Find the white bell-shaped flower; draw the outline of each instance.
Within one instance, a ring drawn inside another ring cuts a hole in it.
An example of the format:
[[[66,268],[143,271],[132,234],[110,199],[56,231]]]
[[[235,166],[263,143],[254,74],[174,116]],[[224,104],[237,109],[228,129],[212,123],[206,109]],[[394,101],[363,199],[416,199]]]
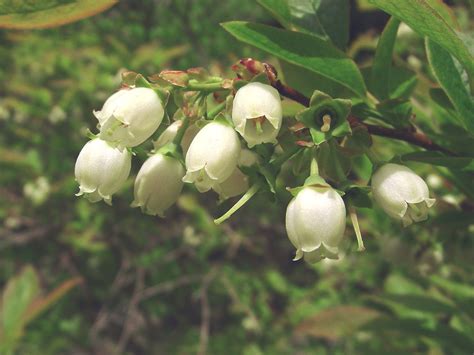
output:
[[[238,167],[250,167],[258,162],[258,155],[250,150],[243,148],[241,152],[237,168],[233,172],[230,177],[223,182],[213,186],[213,190],[217,192],[221,200],[224,200],[236,196],[240,195],[246,192],[249,188],[249,181],[248,176],[243,173]]]
[[[94,113],[99,122],[100,134],[100,138],[117,144],[121,147],[133,147],[142,143],[154,133],[162,121],[164,114],[164,109],[161,100],[153,89],[140,87],[139,88],[127,89],[121,90],[109,97],[100,111],[95,111]]]
[[[266,143],[277,143],[276,138],[281,127],[282,121],[282,111],[281,100],[278,91],[271,86],[257,82],[253,82],[244,86],[238,90],[233,101],[232,118],[236,129],[246,141],[250,148],[257,144]]]
[[[175,203],[182,191],[183,183],[182,179],[185,174],[185,170],[183,166],[177,159],[161,154],[156,154],[149,157],[142,166],[136,178],[134,188],[134,200],[131,207],[141,207],[144,212],[151,215],[158,215],[162,217],[165,210]]]
[[[83,195],[92,202],[96,202],[103,199],[106,203],[111,204],[112,195],[120,189],[129,175],[131,167],[131,153],[125,149],[119,149],[110,143],[101,139],[97,138],[85,144],[78,156],[75,167],[75,177],[80,186],[77,196]]]
[[[338,247],[345,231],[346,219],[346,211],[344,203],[339,194],[333,189],[326,187],[303,187],[287,206],[286,219],[286,228],[288,236],[291,242],[296,248],[296,255],[294,260],[298,260],[304,257],[307,262],[314,263],[324,258],[337,259],[339,250]]]
[[[401,220],[405,227],[415,222],[426,220],[428,215],[428,209],[433,206],[435,199],[429,198],[429,190],[425,181],[410,169],[406,166],[390,163],[384,165],[375,172],[372,177],[372,189],[374,198],[389,216]]]
[[[110,96],[105,102],[101,110],[97,111],[93,111],[94,115],[99,122],[99,126],[103,125],[105,121],[111,117],[116,109],[120,103],[123,97],[127,95],[130,90],[128,89],[121,89]]]
[[[156,141],[152,142],[156,151],[161,148],[167,144],[173,141],[179,129],[182,125],[182,120],[177,120],[165,129]],[[193,124],[188,127],[185,132],[181,141],[181,147],[184,155],[186,155],[188,149],[192,141],[196,135],[199,130],[197,126]]]
[[[194,183],[199,192],[204,192],[210,190],[213,186],[226,180],[232,173],[237,165],[241,149],[238,136],[234,129],[225,123],[214,121],[203,127],[197,134],[193,140],[187,152],[185,161],[187,172],[183,179],[183,182]]]

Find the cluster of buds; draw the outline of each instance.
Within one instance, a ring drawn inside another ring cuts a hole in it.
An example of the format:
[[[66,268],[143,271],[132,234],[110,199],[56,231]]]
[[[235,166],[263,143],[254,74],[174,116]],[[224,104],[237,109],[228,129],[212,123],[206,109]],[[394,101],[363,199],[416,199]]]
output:
[[[311,264],[325,258],[337,259],[346,224],[346,215],[348,210],[359,244],[359,251],[364,249],[355,211],[355,207],[366,207],[369,192],[388,215],[401,221],[404,226],[426,219],[430,207],[434,204],[425,182],[409,168],[394,163],[382,164],[373,174],[370,186],[358,186],[348,182],[350,156],[367,152],[367,132],[352,129],[347,119],[351,111],[351,100],[335,99],[319,91],[314,92],[307,108],[295,115],[297,123],[283,124],[282,100],[277,89],[276,72],[267,66],[253,65],[251,73],[242,71],[242,65],[256,64],[250,60],[239,66],[238,80],[231,81],[209,76],[201,70],[193,69],[186,72],[168,71],[146,80],[140,75],[124,79],[124,88],[109,97],[100,111],[95,111],[99,132],[84,146],[77,159],[75,173],[79,186],[78,195],[83,195],[93,203],[102,200],[111,205],[112,197],[124,184],[130,174],[133,149],[154,137],[157,130],[162,132],[153,143],[153,149],[136,175],[132,207],[140,207],[145,214],[162,216],[177,200],[185,183],[192,184],[200,192],[215,191],[221,200],[241,196],[232,208],[214,222],[221,223],[228,218],[259,191],[277,192],[276,179],[284,163],[290,160],[302,171],[295,172],[296,178],[304,174],[308,176],[303,185],[289,190],[293,196],[286,211],[286,226],[288,237],[297,250],[294,260],[304,259]],[[214,108],[206,109],[211,97],[216,101]],[[169,124],[166,128],[159,130],[163,120]],[[255,73],[254,69],[260,67],[263,73]]]

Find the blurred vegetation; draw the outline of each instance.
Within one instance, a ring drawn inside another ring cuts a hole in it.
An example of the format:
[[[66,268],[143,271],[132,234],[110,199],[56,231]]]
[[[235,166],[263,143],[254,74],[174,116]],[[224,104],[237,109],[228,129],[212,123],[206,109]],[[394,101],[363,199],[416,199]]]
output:
[[[474,228],[473,199],[472,177],[458,177],[456,186],[446,180],[449,171],[420,164],[415,167],[427,180],[438,203],[429,221],[404,229],[378,209],[364,211],[360,222],[368,251],[358,254],[352,229],[346,228],[345,257],[338,261],[324,261],[314,266],[291,262],[294,251],[287,239],[283,223],[285,206],[271,203],[263,196],[252,201],[223,226],[215,226],[212,219],[230,207],[232,200],[216,206],[214,194],[198,195],[189,187],[165,219],[152,218],[130,208],[132,178],[125,190],[115,198],[113,208],[74,197],[77,188],[73,175],[75,159],[85,141],[86,132],[97,123],[92,113],[120,84],[120,73],[125,69],[151,74],[166,68],[184,69],[201,65],[221,74],[241,56],[260,57],[261,53],[239,44],[220,28],[218,23],[236,18],[271,23],[264,10],[253,1],[179,0],[150,1],[123,1],[103,14],[56,29],[29,31],[0,31],[0,69],[0,283],[3,287],[0,332],[0,348],[16,343],[16,354],[184,354],[197,352],[215,354],[337,354],[472,353],[474,341],[474,272],[472,263]],[[396,61],[420,75],[414,100],[419,126],[448,114],[443,108],[427,104],[430,74],[425,65],[422,39],[408,30],[396,45]],[[364,27],[351,28],[350,54],[360,63],[368,65],[381,29],[379,22],[385,16],[361,0],[359,8],[351,12],[353,25],[364,19]],[[378,137],[379,156],[391,157],[402,145]],[[472,30],[468,5],[460,1],[454,12],[466,30]],[[370,177],[371,164],[362,159],[355,170],[361,181]],[[283,176],[280,184],[296,186]]]

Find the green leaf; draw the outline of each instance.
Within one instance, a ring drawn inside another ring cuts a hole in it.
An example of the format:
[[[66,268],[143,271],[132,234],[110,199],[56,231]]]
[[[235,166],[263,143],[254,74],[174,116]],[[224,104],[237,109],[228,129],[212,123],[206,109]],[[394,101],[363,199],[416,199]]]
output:
[[[471,299],[474,294],[474,287],[470,285],[465,283],[448,280],[437,275],[433,275],[429,278],[431,282],[438,287],[446,291],[450,294],[461,299]]]
[[[464,85],[461,75],[456,66],[454,60],[449,53],[436,43],[427,38],[425,43],[428,60],[432,69],[434,75],[457,111],[459,113],[458,118],[463,126],[471,131],[474,130],[474,100]]]
[[[317,15],[317,6],[316,1],[310,0],[257,0],[257,2],[272,14],[285,28],[311,34],[315,34],[325,39],[329,38],[328,37]]]
[[[383,101],[377,105],[377,115],[373,116],[395,127],[399,128],[407,126],[412,115],[412,106],[410,102],[406,100],[396,99],[390,99],[392,100]]]
[[[474,192],[473,175],[472,173],[459,171],[447,170],[442,172],[444,176],[455,184],[457,188],[468,196],[472,199],[474,199]]]
[[[437,104],[441,107],[449,112],[450,111],[454,111],[455,109],[450,100],[442,88],[431,88],[429,91],[430,98]]]
[[[320,3],[318,11],[318,15],[325,31],[337,47],[343,50],[345,49],[349,40],[350,7],[350,0],[312,0]]]
[[[353,333],[370,321],[378,318],[379,314],[377,311],[366,307],[358,306],[341,305],[325,309],[307,318],[295,328],[295,334],[310,336],[318,338],[324,338],[331,341],[336,341]]]
[[[442,313],[451,314],[457,312],[456,308],[451,305],[437,299],[423,295],[409,294],[389,294],[374,298],[379,301],[385,302],[386,301],[396,303],[408,308],[423,312],[430,313]]]
[[[39,284],[38,277],[35,271],[30,265],[23,269],[19,275],[9,280],[3,292],[2,298],[1,311],[0,343],[10,344],[12,347],[18,338],[22,335],[25,322],[24,316],[28,308],[37,296],[39,292]]]
[[[349,98],[353,96],[353,92],[346,87],[312,71],[303,68],[299,66],[294,65],[282,60],[279,61],[284,78],[283,79],[286,84],[302,93],[306,96],[310,97],[316,89],[326,93],[333,97],[344,98]]]
[[[285,28],[319,36],[323,39],[331,39],[334,44],[339,48],[344,49],[348,41],[349,27],[349,0],[257,0],[257,2],[270,12]]]
[[[449,11],[442,4],[432,0],[412,0],[408,1],[392,0],[370,0],[368,1],[400,20],[404,22],[416,32],[431,39],[457,58],[465,67],[471,77],[474,75],[474,58],[465,44],[460,33],[454,28],[454,21],[451,21]]]
[[[372,208],[372,201],[369,195],[370,191],[371,193],[371,188],[366,186],[350,185],[344,189],[345,191],[344,200],[355,207],[360,208]]]
[[[378,98],[383,100],[389,98],[389,85],[391,73],[392,61],[392,55],[400,21],[392,17],[388,22],[378,42],[371,73],[370,81],[373,93]]]
[[[410,318],[404,319],[394,319],[379,317],[364,326],[364,330],[368,330],[378,334],[382,332],[396,332],[411,337],[424,337],[436,342],[452,352],[456,351],[467,352],[471,352],[473,343],[471,339],[457,330],[442,324],[437,324],[431,328],[426,322]]]
[[[227,31],[241,41],[254,46],[288,62],[307,69],[323,76],[345,86],[358,96],[365,97],[366,89],[360,72],[355,63],[342,52],[327,42],[317,37],[306,34],[279,29],[269,26],[236,21],[224,23],[223,26]]]
[[[410,97],[417,84],[417,78],[416,73],[406,68],[402,67],[393,67],[393,65],[390,69],[390,73],[387,84],[389,94],[387,98],[396,99],[406,99]],[[377,90],[372,86],[371,77],[373,71],[373,67],[369,66],[362,69],[361,71],[366,82],[370,92],[374,92]]]
[[[0,28],[23,29],[33,29],[53,27],[62,25],[83,19],[97,14],[109,8],[118,2],[118,0],[47,0],[27,1],[7,0],[0,3]]]
[[[454,169],[465,171],[470,171],[474,172],[474,158],[470,157],[455,157],[447,156],[439,152],[423,151],[405,154],[400,157],[403,161],[414,161],[426,163],[433,165],[442,166],[449,168]]]

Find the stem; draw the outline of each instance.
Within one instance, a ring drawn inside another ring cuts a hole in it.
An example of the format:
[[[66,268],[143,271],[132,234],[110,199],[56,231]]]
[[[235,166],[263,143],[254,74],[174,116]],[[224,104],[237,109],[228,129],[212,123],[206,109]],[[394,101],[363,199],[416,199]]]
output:
[[[278,80],[275,82],[271,84],[278,90],[281,95],[286,97],[303,105],[304,106],[308,107],[310,102],[310,99],[301,93],[294,89],[281,83],[281,82],[282,81]]]
[[[376,135],[394,139],[404,141],[423,148],[433,151],[438,151],[451,156],[457,156],[457,154],[446,149],[431,141],[431,139],[422,132],[412,129],[393,129],[364,123],[361,122],[357,123],[366,127],[369,133]]]
[[[310,175],[319,175],[319,170],[317,161],[315,157],[313,157],[311,161],[310,170]]]
[[[214,108],[207,113],[207,119],[209,120],[213,120],[226,106],[226,101],[223,101],[223,102],[214,107]]]
[[[189,126],[189,118],[185,116],[182,120],[182,124],[173,140],[173,143],[177,145],[176,146],[180,147],[181,146],[181,142],[185,133],[185,132]]]
[[[444,153],[451,156],[457,156],[457,154],[431,141],[429,137],[421,131],[412,129],[395,129],[372,125],[361,122],[357,117],[351,116],[350,115],[349,120],[352,128],[359,126],[364,126],[371,134],[404,141],[423,148],[427,150],[443,152]],[[285,85],[278,80],[271,83],[277,89],[281,95],[301,104],[304,106],[309,107],[310,99],[296,90],[290,87]],[[368,96],[371,100],[375,99],[369,92]]]
[[[184,90],[189,91],[198,91],[213,92],[217,91],[230,90],[228,89],[223,87],[223,81],[208,83],[200,83],[196,81],[191,80],[188,84],[184,89]]]
[[[226,213],[220,217],[214,220],[214,223],[218,225],[222,223],[229,218],[239,209],[245,204],[258,192],[260,188],[260,184],[259,183],[255,183],[254,185],[250,187],[250,188]]]
[[[350,216],[354,229],[357,238],[358,246],[358,251],[364,251],[365,249],[360,229],[356,212],[355,208],[352,206],[350,206],[349,209]]]

